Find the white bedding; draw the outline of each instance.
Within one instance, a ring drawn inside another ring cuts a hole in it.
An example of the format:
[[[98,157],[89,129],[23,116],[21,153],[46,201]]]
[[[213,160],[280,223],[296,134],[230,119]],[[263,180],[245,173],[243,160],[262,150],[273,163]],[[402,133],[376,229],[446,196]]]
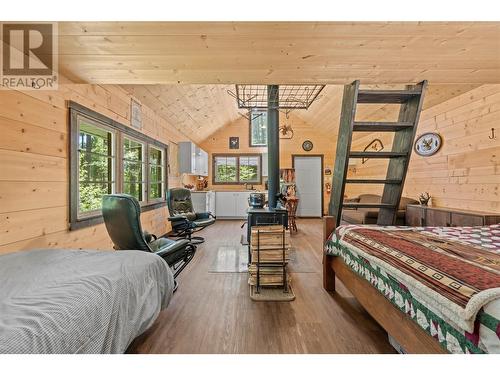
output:
[[[157,255],[140,251],[116,251],[108,252],[88,250],[34,250],[0,255],[0,353],[123,353],[134,339],[152,325],[161,310],[167,306],[171,298],[174,284],[173,275],[166,263]]]

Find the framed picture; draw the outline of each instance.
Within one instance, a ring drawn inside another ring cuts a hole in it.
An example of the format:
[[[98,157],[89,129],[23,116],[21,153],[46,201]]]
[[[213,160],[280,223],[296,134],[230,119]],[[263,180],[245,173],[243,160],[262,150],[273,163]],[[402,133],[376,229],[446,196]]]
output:
[[[239,137],[229,137],[229,148],[232,149],[239,149]]]
[[[134,128],[138,129],[142,129],[142,111],[141,104],[137,101],[133,99],[131,99],[131,126]]]

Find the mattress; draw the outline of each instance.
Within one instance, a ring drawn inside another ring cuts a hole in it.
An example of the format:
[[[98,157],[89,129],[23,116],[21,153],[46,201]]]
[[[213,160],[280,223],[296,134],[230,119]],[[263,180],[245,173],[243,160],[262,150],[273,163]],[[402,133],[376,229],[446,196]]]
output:
[[[164,261],[157,255],[140,251],[118,251],[108,252],[88,250],[34,250],[0,255],[0,353],[123,353],[134,339],[152,325],[162,309],[167,306],[173,293],[174,281],[172,273]]]
[[[349,225],[339,227],[327,242],[325,250],[330,255],[341,256],[346,264],[355,272],[366,279],[399,309],[405,313],[423,329],[439,341],[444,348],[453,353],[500,353],[500,224],[485,227],[435,228],[360,226]]]

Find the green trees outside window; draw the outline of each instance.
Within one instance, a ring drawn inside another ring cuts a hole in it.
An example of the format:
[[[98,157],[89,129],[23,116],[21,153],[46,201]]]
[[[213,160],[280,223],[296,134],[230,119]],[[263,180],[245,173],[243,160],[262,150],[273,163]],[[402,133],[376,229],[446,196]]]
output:
[[[226,157],[221,156],[221,157],[214,157],[215,171],[215,182],[220,183],[231,183],[229,182],[237,183],[237,157]]]
[[[213,155],[214,174],[213,179],[214,184],[233,184],[256,183],[260,183],[261,179],[261,167],[260,169],[261,157],[258,153],[251,155]]]
[[[139,201],[144,201],[144,196],[145,179],[144,176],[144,144],[124,137],[123,146],[123,192],[133,196]]]
[[[113,140],[114,138],[113,133],[87,123],[82,122],[80,126],[78,146],[79,160],[79,212],[83,213],[100,209],[101,203],[102,195],[112,193],[114,188],[113,173],[114,153]]]
[[[71,128],[70,157],[70,219],[71,229],[97,224],[101,215],[102,199],[104,194],[123,193],[135,196],[145,209],[153,208],[157,205],[165,202],[165,193],[167,186],[167,146],[156,140],[85,108],[71,101],[70,108]]]
[[[157,199],[161,199],[163,196],[164,177],[163,158],[163,152],[159,149],[150,146],[149,153],[149,179],[150,183],[149,188],[149,198],[153,200]]]
[[[240,182],[245,183],[255,183],[259,182],[260,178],[259,173],[259,157],[255,156],[244,156],[246,157],[241,156],[239,159],[239,178]]]
[[[263,147],[267,146],[267,112],[258,110],[252,110],[250,114],[250,147]]]

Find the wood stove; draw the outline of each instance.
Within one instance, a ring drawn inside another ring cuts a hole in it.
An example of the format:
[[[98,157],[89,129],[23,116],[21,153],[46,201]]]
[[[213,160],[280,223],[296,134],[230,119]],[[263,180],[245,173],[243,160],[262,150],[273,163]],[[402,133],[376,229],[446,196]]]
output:
[[[256,208],[250,207],[247,212],[248,213],[247,230],[247,237],[249,244],[249,261],[251,261],[250,243],[252,226],[261,225],[271,225],[278,224],[288,228],[288,214],[286,209],[282,207],[278,201],[279,187],[280,182],[279,173],[279,101],[279,86],[270,84],[267,88],[267,113],[268,155],[268,207],[260,208]]]

